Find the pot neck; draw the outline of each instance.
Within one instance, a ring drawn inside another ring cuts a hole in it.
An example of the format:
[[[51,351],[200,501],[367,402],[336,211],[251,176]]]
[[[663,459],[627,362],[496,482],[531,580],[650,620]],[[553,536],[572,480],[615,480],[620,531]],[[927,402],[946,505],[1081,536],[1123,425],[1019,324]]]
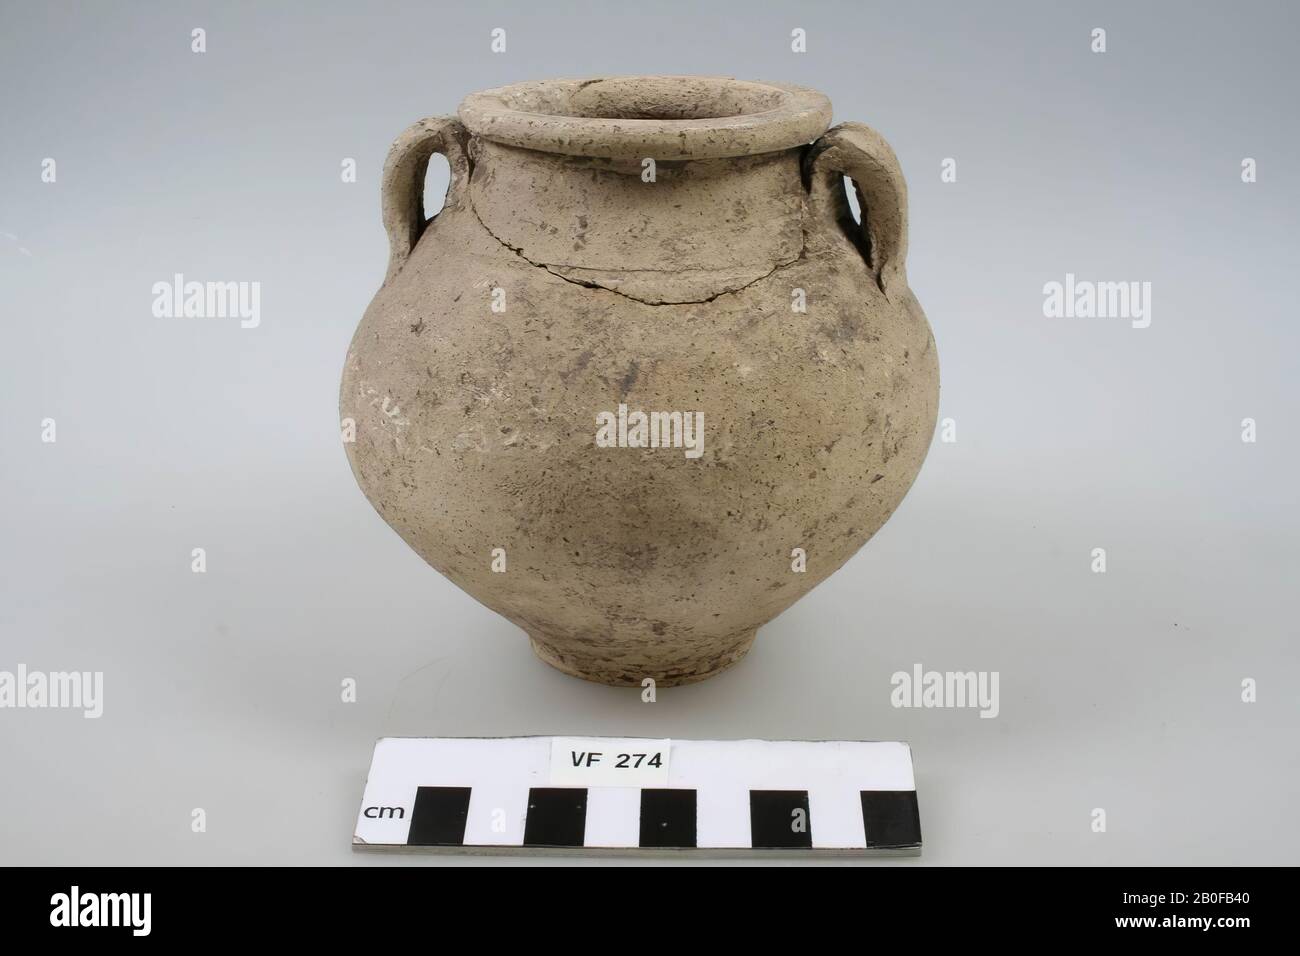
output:
[[[800,169],[803,149],[791,148],[753,155],[692,160],[659,160],[654,158],[573,156],[514,147],[475,136],[471,141],[470,201],[483,226],[505,245],[535,265],[578,283],[606,288],[650,304],[700,302],[751,283],[799,257],[803,248],[804,191]]]

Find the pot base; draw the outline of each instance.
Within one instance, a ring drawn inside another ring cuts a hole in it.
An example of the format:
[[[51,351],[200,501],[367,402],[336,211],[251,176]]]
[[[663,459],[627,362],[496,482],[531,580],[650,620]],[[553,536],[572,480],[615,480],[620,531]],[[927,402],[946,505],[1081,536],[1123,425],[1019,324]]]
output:
[[[615,686],[641,687],[645,678],[652,678],[658,687],[669,687],[699,682],[720,673],[743,659],[753,644],[758,629],[752,629],[702,647],[695,646],[677,656],[669,654],[648,655],[634,651],[623,653],[610,649],[576,647],[571,638],[563,640],[563,651],[552,638],[529,631],[530,643],[536,655],[545,663],[567,674],[594,682]]]

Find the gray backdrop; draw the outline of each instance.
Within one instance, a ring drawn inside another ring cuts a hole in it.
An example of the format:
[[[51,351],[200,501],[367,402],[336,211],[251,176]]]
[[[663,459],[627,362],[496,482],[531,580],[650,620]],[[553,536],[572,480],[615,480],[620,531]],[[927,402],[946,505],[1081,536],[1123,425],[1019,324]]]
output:
[[[1297,92],[1296,9],[1283,3],[901,4],[473,4],[20,4],[5,1],[0,19],[0,314],[3,318],[0,667],[104,672],[104,716],[92,721],[70,710],[0,710],[0,863],[420,863],[423,858],[354,855],[348,846],[373,740],[382,735],[620,734],[645,736],[905,739],[914,747],[928,863],[1297,863],[1296,451]],[[936,441],[917,484],[894,518],[844,569],[766,628],[745,663],[705,684],[661,691],[657,701],[568,678],[533,659],[523,634],[436,575],[383,523],[356,488],[338,438],[337,384],[348,341],[386,266],[377,179],[389,142],[417,117],[452,112],[465,93],[524,79],[642,72],[723,74],[808,84],[830,95],[838,117],[871,123],[894,145],[911,183],[911,284],[933,323],[944,375],[940,416],[956,421],[956,442]],[[999,671],[1001,714],[892,708],[889,675],[921,663],[926,669]],[[154,318],[151,286],[174,275],[262,283],[261,321]],[[1043,283],[1079,278],[1152,283],[1152,323],[1044,317]],[[507,53],[489,52],[491,28],[507,29]],[[808,53],[789,51],[794,27],[808,31]],[[207,30],[207,53],[190,52],[192,28]],[[1107,29],[1107,53],[1091,52],[1093,27]],[[357,159],[358,182],[340,182],[344,158]],[[207,573],[191,573],[194,547],[207,549]],[[957,182],[940,182],[943,159],[957,160]],[[1243,158],[1257,160],[1258,182],[1242,182]],[[57,182],[41,182],[43,159],[57,160]],[[357,680],[357,702],[341,701],[343,679]],[[1242,442],[1242,419],[1257,421],[1257,442]],[[207,832],[192,832],[192,809],[205,809]],[[57,421],[57,442],[42,442],[44,418]],[[1091,570],[1097,547],[1106,548],[1107,573]]]

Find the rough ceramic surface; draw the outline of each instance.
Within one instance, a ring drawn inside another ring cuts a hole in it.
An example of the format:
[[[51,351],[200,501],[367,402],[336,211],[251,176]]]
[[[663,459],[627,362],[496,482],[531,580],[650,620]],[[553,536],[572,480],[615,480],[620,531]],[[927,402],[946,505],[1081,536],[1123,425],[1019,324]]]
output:
[[[341,392],[341,415],[355,420],[355,440],[346,446],[358,483],[383,518],[436,570],[526,631],[539,657],[569,674],[616,685],[679,684],[712,676],[746,654],[758,629],[847,561],[894,512],[922,466],[936,419],[939,368],[931,330],[906,281],[906,187],[891,149],[873,130],[856,123],[826,131],[831,104],[818,93],[793,87],[697,77],[644,77],[521,84],[470,96],[456,118],[424,120],[396,140],[386,168],[383,200],[392,253],[389,274],[360,323],[347,357]],[[703,454],[692,459],[680,448],[598,447],[597,415],[628,410],[703,412]],[[427,160],[434,150],[447,155],[454,177],[441,214],[424,223],[420,196]],[[846,174],[857,187],[865,225],[855,224],[843,189]],[[655,159],[655,181],[643,179],[646,158]],[[494,549],[503,549],[506,571],[494,570]]]

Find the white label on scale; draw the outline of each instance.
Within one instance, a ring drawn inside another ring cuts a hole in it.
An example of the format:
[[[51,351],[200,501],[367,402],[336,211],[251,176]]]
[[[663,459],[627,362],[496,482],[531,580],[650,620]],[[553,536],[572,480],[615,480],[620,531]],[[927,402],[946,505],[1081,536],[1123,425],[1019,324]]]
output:
[[[551,740],[550,782],[553,786],[570,787],[599,787],[668,788],[671,741],[636,738],[627,739],[606,737],[581,738],[556,737]]]

